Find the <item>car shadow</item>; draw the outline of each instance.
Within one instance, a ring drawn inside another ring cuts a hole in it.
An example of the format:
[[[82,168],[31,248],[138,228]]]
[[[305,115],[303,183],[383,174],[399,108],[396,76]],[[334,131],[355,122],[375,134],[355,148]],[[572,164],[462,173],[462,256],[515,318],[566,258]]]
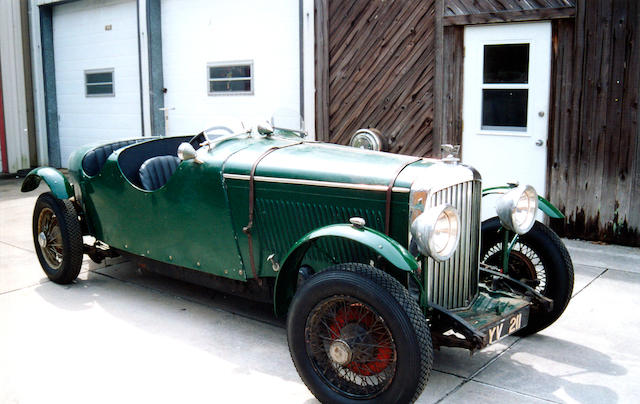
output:
[[[573,401],[583,403],[615,403],[619,401],[619,396],[612,388],[602,385],[579,382],[584,375],[622,376],[629,372],[626,368],[616,363],[606,354],[583,345],[563,339],[541,334],[535,334],[519,340],[513,345],[495,362],[491,364],[473,379],[545,399],[559,398],[563,401]]]
[[[125,263],[103,268],[92,264],[72,285],[55,285],[49,282],[35,287],[36,293],[47,302],[65,311],[80,311],[92,309],[97,306],[115,318],[136,327],[149,334],[174,340],[220,358],[233,364],[234,371],[243,374],[258,372],[278,377],[286,381],[301,383],[290,359],[287,346],[284,320],[274,317],[272,305],[258,303],[214,291],[210,289],[139,270],[130,263]],[[274,355],[279,351],[283,352],[271,361],[257,360],[264,356]]]
[[[249,342],[254,336],[268,334],[271,342],[286,349],[285,319],[275,317],[271,304],[258,303],[245,299],[138,269],[132,263],[120,262],[114,265],[89,264],[89,269],[83,278],[68,286],[39,285],[36,290],[46,301],[62,309],[72,311],[85,310],[97,305],[118,318],[155,334],[159,329],[151,323],[140,320],[140,316],[134,308],[146,305],[149,299],[148,294],[165,296],[170,299],[156,299],[162,301],[179,299],[196,304],[200,309],[190,312],[190,321],[205,329],[222,324],[226,329],[225,335],[228,340],[221,339],[216,343],[239,348],[229,356],[236,364],[239,372],[244,372],[247,366],[242,347],[238,347],[237,338]],[[472,379],[538,397],[558,397],[553,394],[562,389],[568,398],[581,402],[618,402],[618,395],[608,387],[571,381],[574,376],[589,373],[619,376],[627,373],[627,369],[613,362],[608,355],[573,342],[539,334],[521,339],[503,353],[499,361],[505,365],[496,372],[497,362],[491,363]],[[301,382],[295,373],[257,362],[250,364],[255,371],[268,373],[288,381]],[[557,375],[528,359],[522,361],[522,354],[560,363],[562,369],[572,369]],[[201,347],[198,341],[192,343],[178,327],[166,327],[161,330],[168,337]],[[460,361],[455,367],[464,368],[469,355],[444,355],[441,359]],[[132,287],[118,287],[118,294],[110,294],[109,289],[114,287],[114,279]],[[535,391],[526,390],[518,381],[535,386]],[[133,310],[126,310],[126,306],[130,306]],[[66,289],[63,293],[57,287]]]

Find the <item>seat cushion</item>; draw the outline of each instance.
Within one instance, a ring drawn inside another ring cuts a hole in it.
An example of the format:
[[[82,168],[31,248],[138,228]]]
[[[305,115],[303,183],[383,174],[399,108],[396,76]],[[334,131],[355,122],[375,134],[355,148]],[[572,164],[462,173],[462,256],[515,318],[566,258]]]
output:
[[[85,173],[90,176],[93,176],[99,173],[104,165],[108,157],[116,150],[129,145],[140,142],[142,140],[137,139],[135,140],[129,140],[116,142],[100,146],[87,152],[84,157],[82,163],[82,167]]]
[[[140,181],[144,189],[149,190],[155,190],[166,184],[169,179],[173,174],[181,161],[175,156],[167,155],[149,158],[143,163],[139,170]]]

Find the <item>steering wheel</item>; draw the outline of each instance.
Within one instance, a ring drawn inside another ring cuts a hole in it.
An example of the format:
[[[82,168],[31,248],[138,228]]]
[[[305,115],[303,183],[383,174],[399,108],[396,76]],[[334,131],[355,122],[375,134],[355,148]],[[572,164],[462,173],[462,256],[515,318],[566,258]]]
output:
[[[195,149],[199,148],[201,143],[215,139],[215,138],[230,134],[233,134],[233,130],[225,126],[213,126],[204,130],[191,138],[189,142]]]

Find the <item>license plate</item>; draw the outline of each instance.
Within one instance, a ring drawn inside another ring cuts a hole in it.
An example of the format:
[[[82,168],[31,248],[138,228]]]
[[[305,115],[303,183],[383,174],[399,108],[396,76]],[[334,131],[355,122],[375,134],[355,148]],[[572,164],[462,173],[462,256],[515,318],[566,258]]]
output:
[[[487,344],[492,344],[509,335],[521,329],[526,326],[528,322],[529,308],[526,307],[508,316],[495,325],[488,328],[485,330]]]

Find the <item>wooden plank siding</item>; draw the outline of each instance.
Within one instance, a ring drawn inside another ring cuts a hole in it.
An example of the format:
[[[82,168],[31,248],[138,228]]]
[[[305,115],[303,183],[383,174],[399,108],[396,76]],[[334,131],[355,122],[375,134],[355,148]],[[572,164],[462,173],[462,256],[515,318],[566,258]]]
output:
[[[529,21],[573,17],[575,13],[575,0],[487,0],[483,1],[471,0],[447,0],[445,3],[443,25],[463,25],[506,22]]]
[[[404,0],[390,2],[381,0],[371,1],[359,0],[346,2],[337,0],[316,0],[316,20],[316,36],[323,35],[326,43],[322,43],[320,38],[316,38],[316,75],[318,79],[316,96],[319,114],[316,124],[317,140],[346,144],[358,128],[377,128],[388,138],[391,152],[421,156],[429,156],[432,150],[433,112],[433,82],[435,62],[434,49],[434,0],[415,2]],[[323,101],[327,107],[326,114],[322,109]],[[321,32],[325,23],[326,33]]]
[[[640,148],[638,118],[638,109],[640,81],[640,8],[636,0],[606,0],[587,6],[584,0],[579,0],[575,20],[557,20],[553,28],[553,62],[549,150],[549,197],[567,216],[566,221],[553,221],[552,226],[560,235],[640,246]]]
[[[424,156],[437,155],[439,143],[462,143],[462,116],[464,39],[464,25],[499,21],[552,20],[552,69],[549,119],[547,189],[544,194],[566,214],[566,221],[552,221],[551,226],[562,236],[640,246],[640,114],[638,106],[640,95],[640,2],[632,0],[495,0],[362,1],[316,0],[316,87],[317,113],[316,132],[319,140],[346,144],[355,130],[365,127],[377,127],[390,139],[392,152]]]
[[[442,143],[458,144],[462,144],[462,123],[463,80],[464,52],[464,27],[460,26],[448,26],[444,28],[443,41],[446,45],[443,50],[443,63],[444,77],[442,81],[442,99],[435,101],[442,103],[441,114],[441,135]]]

